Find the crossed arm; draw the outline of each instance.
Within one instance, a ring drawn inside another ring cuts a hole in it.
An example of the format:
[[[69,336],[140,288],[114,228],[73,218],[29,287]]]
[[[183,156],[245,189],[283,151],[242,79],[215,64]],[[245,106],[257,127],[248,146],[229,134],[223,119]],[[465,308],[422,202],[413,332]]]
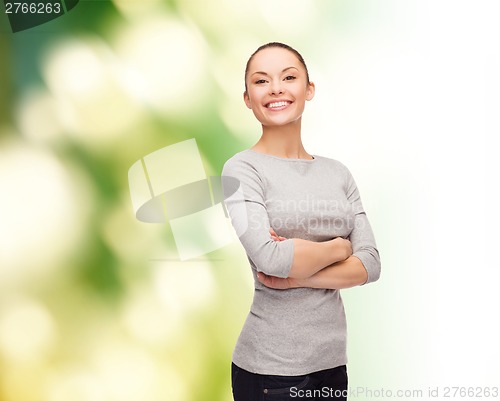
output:
[[[263,174],[259,170],[260,166],[251,161],[235,158],[229,160],[224,167],[222,176],[226,178],[222,182],[226,206],[234,228],[252,264],[258,272],[258,280],[265,286],[278,289],[301,287],[332,289],[348,288],[377,280],[380,274],[380,261],[371,229],[362,208],[361,201],[354,181],[348,170],[339,167],[338,174],[345,174],[345,182],[339,190],[345,190],[345,195],[355,214],[353,228],[347,241],[340,237],[322,242],[317,242],[296,238],[288,239],[278,236],[272,229],[267,209]]]
[[[341,238],[337,238],[325,243],[314,243],[307,241],[293,239],[295,247],[294,260],[289,276],[287,278],[283,278],[267,275],[261,272],[257,274],[258,280],[265,286],[276,289],[286,289],[302,287],[329,289],[340,289],[353,287],[364,283],[368,280],[368,275],[366,270],[360,259],[352,255],[352,249],[349,241]],[[287,239],[277,235],[271,227],[270,232],[271,238],[275,241],[283,241]],[[328,258],[335,260],[334,262],[329,264],[325,267],[318,267],[322,261]],[[311,244],[324,244],[323,247]]]

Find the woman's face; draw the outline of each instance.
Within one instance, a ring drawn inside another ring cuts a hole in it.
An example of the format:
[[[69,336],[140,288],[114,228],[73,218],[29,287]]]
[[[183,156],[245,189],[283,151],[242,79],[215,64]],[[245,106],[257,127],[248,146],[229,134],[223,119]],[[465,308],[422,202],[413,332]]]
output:
[[[263,126],[282,126],[295,122],[300,119],[304,110],[306,100],[311,100],[314,95],[314,83],[307,83],[307,76],[305,68],[296,56],[289,50],[277,47],[270,47],[256,53],[250,63],[246,79],[247,89],[244,94],[244,100],[248,108],[252,110],[255,116]]]

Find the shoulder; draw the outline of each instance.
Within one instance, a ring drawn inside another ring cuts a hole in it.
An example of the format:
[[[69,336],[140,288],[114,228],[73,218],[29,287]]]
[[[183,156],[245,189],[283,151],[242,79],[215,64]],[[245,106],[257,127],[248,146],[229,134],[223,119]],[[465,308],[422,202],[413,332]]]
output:
[[[323,171],[327,171],[330,177],[335,177],[341,181],[346,191],[347,191],[352,187],[356,185],[354,178],[349,169],[346,165],[338,160],[326,157],[318,156],[314,155],[319,159],[317,160],[322,162],[321,169]]]
[[[345,174],[349,174],[349,170],[346,166],[346,165],[339,161],[339,160],[327,157],[315,155],[314,156],[320,164],[329,169],[329,171],[333,171]]]
[[[240,186],[249,199],[258,199],[262,204],[262,194],[266,188],[265,179],[259,166],[259,162],[252,151],[246,150],[233,155],[234,156],[227,160],[223,167],[221,175],[222,183],[226,196],[235,192]]]
[[[255,156],[249,149],[242,151],[237,153],[225,162],[222,171],[222,176],[234,176],[239,177],[241,174],[256,173],[259,171],[259,164],[258,160]]]

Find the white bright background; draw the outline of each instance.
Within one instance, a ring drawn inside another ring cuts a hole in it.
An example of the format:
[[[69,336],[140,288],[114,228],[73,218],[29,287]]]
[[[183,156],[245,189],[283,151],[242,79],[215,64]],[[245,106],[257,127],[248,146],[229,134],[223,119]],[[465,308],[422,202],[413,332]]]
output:
[[[500,15],[500,4],[493,1],[440,1],[366,2],[362,6],[371,8],[363,22],[356,26],[356,34],[338,38],[334,44],[320,42],[313,46],[315,56],[311,71],[317,87],[317,95],[306,110],[304,139],[310,152],[334,157],[346,163],[355,176],[378,242],[383,268],[381,280],[375,285],[344,291],[349,327],[350,384],[361,395],[356,399],[392,399],[398,390],[423,390],[423,398],[434,399],[427,391],[439,388],[438,397],[444,399],[446,387],[500,386],[500,332],[498,321],[500,267],[492,251],[498,247],[497,203],[493,199],[498,173],[493,172],[498,147],[491,138],[498,133],[499,50],[498,41],[500,32],[494,23]],[[332,54],[329,63],[320,62],[324,54]],[[418,398],[415,394],[408,393],[400,399]]]

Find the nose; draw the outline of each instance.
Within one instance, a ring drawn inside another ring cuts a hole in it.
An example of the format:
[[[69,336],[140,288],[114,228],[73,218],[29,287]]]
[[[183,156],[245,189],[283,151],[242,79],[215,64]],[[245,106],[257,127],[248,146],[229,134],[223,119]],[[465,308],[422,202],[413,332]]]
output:
[[[270,85],[269,90],[271,95],[278,95],[283,94],[283,90],[281,80],[273,80]]]

